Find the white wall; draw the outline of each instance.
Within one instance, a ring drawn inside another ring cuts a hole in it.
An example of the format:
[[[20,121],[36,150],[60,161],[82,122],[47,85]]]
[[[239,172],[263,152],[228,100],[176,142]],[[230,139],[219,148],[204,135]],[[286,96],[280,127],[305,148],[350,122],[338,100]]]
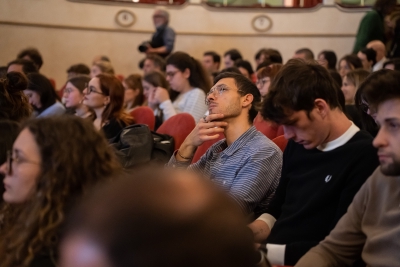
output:
[[[66,78],[66,70],[70,65],[81,62],[89,65],[95,55],[104,54],[110,57],[117,73],[125,75],[139,71],[137,63],[143,56],[137,51],[137,47],[141,42],[150,38],[153,27],[151,17],[154,7],[141,5],[106,5],[70,2],[65,0],[0,0],[0,65],[5,65],[16,57],[20,50],[29,46],[38,47],[44,58],[44,65],[41,72],[57,81],[57,87],[61,87]],[[307,11],[257,10],[222,10],[196,4],[187,4],[180,7],[168,7],[171,17],[170,25],[177,31],[175,50],[185,51],[200,59],[204,50],[214,50],[222,54],[226,50],[234,47],[242,51],[244,57],[252,62],[255,52],[262,47],[278,48],[286,60],[290,58],[295,50],[302,47],[310,47],[316,54],[323,49],[333,49],[339,57],[351,51],[358,24],[364,12],[344,12],[334,7],[320,7]],[[254,17],[261,14],[266,14],[273,20],[273,27],[266,33],[261,34],[252,29],[251,22]],[[123,9],[128,9],[136,15],[136,23],[127,29],[120,26],[114,20],[116,13]]]

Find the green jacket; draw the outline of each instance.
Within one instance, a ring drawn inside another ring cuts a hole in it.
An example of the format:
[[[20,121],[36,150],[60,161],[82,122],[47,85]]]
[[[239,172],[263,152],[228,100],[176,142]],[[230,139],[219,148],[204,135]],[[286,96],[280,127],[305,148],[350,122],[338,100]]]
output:
[[[379,40],[384,42],[384,26],[383,15],[376,10],[372,10],[367,13],[363,18],[359,26],[353,50],[353,54],[356,54],[360,50],[365,47],[370,41],[375,40]]]

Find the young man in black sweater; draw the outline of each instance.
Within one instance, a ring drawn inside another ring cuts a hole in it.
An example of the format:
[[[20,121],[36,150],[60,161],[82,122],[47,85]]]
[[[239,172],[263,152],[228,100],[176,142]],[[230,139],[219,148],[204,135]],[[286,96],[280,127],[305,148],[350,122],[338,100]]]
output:
[[[299,60],[290,60],[282,69],[271,86],[269,93],[264,100],[261,112],[264,118],[271,120],[283,125],[285,136],[289,141],[284,153],[282,175],[275,195],[265,213],[249,225],[255,236],[256,242],[267,244],[267,256],[273,265],[293,265],[312,247],[325,238],[334,227],[337,222],[346,211],[354,196],[365,181],[379,164],[376,152],[372,145],[372,137],[366,132],[362,131],[347,118],[339,101],[340,90],[330,76],[327,70],[315,63],[309,63]]]

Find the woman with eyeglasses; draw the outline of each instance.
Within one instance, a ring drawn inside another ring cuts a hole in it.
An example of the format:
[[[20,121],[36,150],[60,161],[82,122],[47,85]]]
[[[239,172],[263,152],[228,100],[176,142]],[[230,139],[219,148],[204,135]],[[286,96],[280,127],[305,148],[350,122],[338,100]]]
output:
[[[85,96],[84,97],[83,104],[94,110],[95,116],[94,125],[97,130],[102,130],[107,139],[111,139],[118,135],[124,127],[133,123],[133,118],[124,111],[124,97],[125,91],[122,84],[115,76],[107,74],[100,74],[90,80],[84,91]]]
[[[83,92],[87,85],[90,80],[89,76],[82,75],[69,79],[64,90],[63,97],[64,103],[66,108],[70,110],[77,116],[83,118],[89,118],[90,120],[94,120],[94,116],[93,112],[87,106],[82,103],[84,99],[84,94]]]
[[[261,101],[267,95],[270,86],[279,71],[283,65],[281,64],[272,64],[268,66],[260,68],[257,72],[256,75],[257,78],[256,85],[261,95]],[[254,120],[254,124],[256,128],[267,136],[268,138],[273,139],[278,136],[283,135],[283,128],[275,123],[268,121],[264,120],[259,112]]]
[[[257,87],[259,90],[262,97],[263,97],[268,93],[269,87],[276,75],[282,67],[284,65],[280,64],[272,64],[266,67],[263,67],[257,71],[256,75],[257,79],[256,83]]]
[[[77,200],[99,183],[107,181],[119,172],[119,166],[115,158],[114,153],[103,136],[96,131],[91,123],[74,116],[54,117],[31,120],[22,125],[21,130],[8,155],[7,162],[0,167],[0,172],[5,175],[4,181],[5,189],[2,197],[6,203],[1,212],[3,219],[0,223],[0,266],[5,267],[35,267],[52,267],[56,266],[59,242],[63,227],[65,218]]]
[[[169,83],[171,90],[170,94],[163,88],[158,88],[153,92],[149,94],[149,105],[159,106],[164,115],[164,121],[179,113],[189,113],[194,117],[195,121],[199,121],[203,117],[207,110],[207,107],[205,103],[206,94],[211,87],[210,80],[201,63],[184,52],[175,52],[168,57],[166,61],[166,78]]]

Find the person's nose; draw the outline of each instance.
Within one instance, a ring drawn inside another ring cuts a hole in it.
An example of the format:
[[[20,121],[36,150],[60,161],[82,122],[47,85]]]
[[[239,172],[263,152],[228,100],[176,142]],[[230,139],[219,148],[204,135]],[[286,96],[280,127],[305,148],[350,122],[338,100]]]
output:
[[[287,139],[287,140],[291,139],[295,137],[295,133],[292,128],[293,127],[283,125],[284,135],[285,139]]]

